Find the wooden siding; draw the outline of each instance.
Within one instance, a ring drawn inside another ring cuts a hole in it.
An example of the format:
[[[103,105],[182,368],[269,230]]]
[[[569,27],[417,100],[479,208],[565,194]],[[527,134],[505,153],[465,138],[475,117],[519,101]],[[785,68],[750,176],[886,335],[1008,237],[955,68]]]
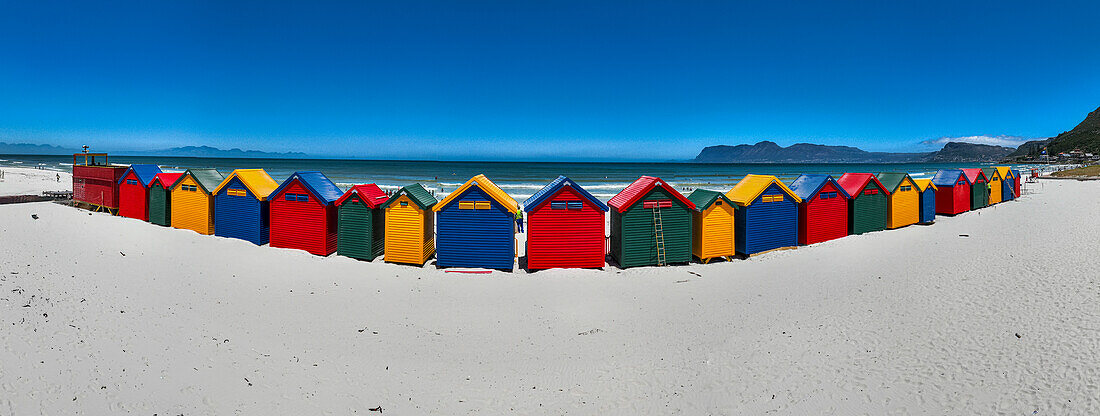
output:
[[[324,204],[296,180],[278,192],[269,197],[270,209],[270,247],[301,249],[315,255],[326,256],[332,254],[336,248],[336,230],[337,214],[334,206]],[[308,196],[308,201],[285,201],[285,193],[303,194]]]
[[[158,182],[151,185],[149,192],[149,202],[148,206],[149,214],[149,222],[163,226],[170,226],[170,207],[171,207],[169,195],[169,191]]]
[[[474,185],[469,187],[458,196],[447,198],[448,204],[441,207],[437,205],[436,265],[446,267],[471,267],[510,270],[514,269],[516,248],[514,214],[478,186]],[[463,202],[472,203],[489,201],[489,209],[460,209]]]
[[[580,194],[570,186],[564,186],[527,214],[527,269],[569,268],[596,268],[605,266],[605,232],[604,211]],[[556,202],[581,202],[581,209],[553,209],[552,204]]]
[[[936,193],[936,213],[946,215],[956,215],[970,210],[970,186],[965,184],[961,185],[956,184],[955,186],[938,186]]]
[[[224,237],[244,240],[259,245],[267,244],[269,239],[269,207],[267,201],[260,201],[238,177],[234,177],[224,186],[220,187],[219,191],[214,197],[214,209],[215,235]],[[243,195],[229,195],[230,190],[243,193]]]
[[[798,246],[798,203],[792,198],[779,186],[772,184],[767,188],[748,205],[737,207],[735,220],[736,226],[735,236],[736,250],[739,254],[750,255],[780,248],[793,247]],[[772,197],[777,196],[783,196],[782,201],[764,202],[765,197]]]
[[[180,179],[171,191],[171,226],[175,228],[192,230],[201,234],[210,235],[215,232],[213,198],[204,192],[191,175],[186,175]],[[195,186],[194,191],[183,191],[183,185]]]
[[[735,226],[734,222],[735,212],[735,206],[723,200],[717,200],[701,212],[693,212],[693,255],[701,260],[723,257],[729,257],[736,254],[734,242]]]
[[[799,205],[799,244],[808,245],[848,236],[848,199],[843,196],[841,190],[832,182],[828,182],[815,194],[808,200]],[[835,192],[838,196],[828,199],[820,199],[821,192]]]
[[[919,222],[922,224],[930,224],[934,222],[936,213],[936,190],[930,186],[921,193],[920,200],[920,218]]]
[[[885,230],[887,226],[887,213],[888,209],[887,197],[883,191],[872,181],[863,188],[858,195],[854,195],[850,202],[849,215],[849,224],[850,234],[859,234],[876,231]],[[864,193],[869,190],[878,190],[878,194],[868,195]]]
[[[141,180],[134,171],[130,170],[123,179],[119,186],[119,208],[118,215],[125,217],[148,221],[148,197],[147,188],[142,184]],[[126,180],[133,180],[137,184],[129,184]]]
[[[384,230],[385,226],[381,209],[370,209],[359,195],[353,195],[338,208],[337,254],[348,257],[369,261],[382,254],[384,247]]]
[[[971,196],[970,205],[970,209],[975,210],[988,206],[989,188],[985,182],[977,182],[972,185],[970,189]]]
[[[914,224],[920,220],[920,193],[917,185],[907,177],[905,178],[894,192],[889,195],[888,200],[888,209],[887,228],[894,229]],[[906,191],[901,190],[905,185],[911,188]]]
[[[1007,201],[1015,199],[1014,190],[1016,178],[1009,178],[1002,181],[1002,197],[1003,201]]]
[[[386,262],[423,265],[431,256],[434,251],[434,212],[430,209],[420,209],[416,203],[406,195],[402,195],[385,209],[385,221],[384,258]],[[403,201],[406,205],[402,206]]]
[[[988,204],[991,205],[999,203],[1003,201],[1003,185],[1000,177],[995,175],[990,177],[987,185],[989,190],[988,199]]]
[[[128,168],[121,166],[81,166],[73,166],[73,201],[82,202],[92,205],[113,209],[118,209],[118,181]]]
[[[644,201],[672,200],[672,207],[660,208],[664,233],[666,264],[691,262],[692,254],[692,210],[661,187],[655,187],[623,212],[619,212],[612,207],[613,216],[612,241],[613,247],[612,256],[622,268],[657,265],[657,254],[653,220],[653,209],[644,207]]]

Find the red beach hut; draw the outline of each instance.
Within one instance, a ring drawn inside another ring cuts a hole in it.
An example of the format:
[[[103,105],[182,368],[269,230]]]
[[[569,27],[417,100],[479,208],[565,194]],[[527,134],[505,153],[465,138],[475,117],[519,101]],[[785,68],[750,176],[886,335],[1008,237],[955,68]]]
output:
[[[269,243],[271,247],[300,249],[316,255],[326,256],[332,254],[337,248],[337,210],[334,203],[341,198],[343,192],[321,172],[315,171],[294,173],[269,195],[270,220]]]
[[[78,153],[73,155],[73,203],[84,203],[96,210],[105,210],[112,213],[116,212],[119,206],[118,189],[118,182],[128,167],[109,164],[107,153]]]
[[[950,169],[946,170],[938,170],[931,182],[936,186],[937,191],[935,196],[936,206],[936,214],[949,215],[956,215],[970,210],[971,204],[971,183],[963,171],[958,169]]]
[[[790,186],[791,190],[803,200],[799,205],[799,221],[798,236],[800,245],[808,245],[848,236],[848,201],[850,197],[831,175],[823,174],[802,174]]]
[[[159,166],[152,164],[134,164],[127,169],[119,181],[119,215],[125,217],[148,221],[149,217],[148,203],[149,185],[157,174],[161,173]]]
[[[606,205],[567,177],[560,176],[524,202],[523,207],[527,214],[527,269],[566,268],[597,268],[605,266],[605,213],[609,210]]]

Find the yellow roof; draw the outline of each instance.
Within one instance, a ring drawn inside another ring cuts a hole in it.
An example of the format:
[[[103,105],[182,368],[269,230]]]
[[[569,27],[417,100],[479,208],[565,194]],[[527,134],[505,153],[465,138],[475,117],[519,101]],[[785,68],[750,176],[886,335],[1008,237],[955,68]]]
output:
[[[439,211],[472,186],[476,185],[483,191],[511,212],[514,213],[518,211],[518,203],[494,183],[482,174],[479,174],[469,180],[438,203],[433,208],[434,211]]]
[[[1010,177],[1014,177],[1010,167],[1004,166],[996,166],[994,167],[1001,176],[1002,178],[1006,179]]]
[[[939,189],[932,183],[931,179],[914,179],[914,181],[921,192],[926,191],[930,186],[934,191]]]
[[[728,192],[726,193],[726,197],[735,203],[742,206],[748,205],[765,191],[772,183],[776,184],[789,196],[800,204],[802,201],[796,194],[774,176],[749,174],[744,178]]]
[[[222,189],[235,177],[239,178],[244,185],[254,196],[260,200],[266,200],[269,195],[280,186],[262,169],[237,169],[225,178],[211,194],[217,194]]]

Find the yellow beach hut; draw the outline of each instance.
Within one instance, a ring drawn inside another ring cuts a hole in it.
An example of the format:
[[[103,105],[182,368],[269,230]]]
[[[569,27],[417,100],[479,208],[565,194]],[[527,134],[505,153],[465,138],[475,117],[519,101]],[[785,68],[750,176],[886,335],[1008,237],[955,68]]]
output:
[[[1004,178],[1000,172],[1000,170],[995,168],[983,168],[982,170],[986,178],[989,191],[989,197],[988,204],[992,205],[1003,201],[1003,183]]]
[[[384,211],[384,262],[423,265],[435,253],[435,213],[432,209],[438,201],[430,192],[417,183],[402,188],[380,206]]]
[[[693,213],[692,254],[705,263],[715,258],[724,258],[728,259],[736,254],[736,250],[734,242],[735,224],[735,205],[722,193],[708,190],[698,189],[693,192],[687,198],[696,205]]]
[[[205,235],[210,235],[214,233],[214,197],[212,193],[224,179],[223,175],[214,169],[189,169],[170,187],[171,207],[171,225],[175,228],[192,230]]]
[[[887,228],[894,229],[914,224],[920,221],[920,189],[912,178],[906,173],[881,173],[877,176],[879,181],[889,193],[887,197]]]

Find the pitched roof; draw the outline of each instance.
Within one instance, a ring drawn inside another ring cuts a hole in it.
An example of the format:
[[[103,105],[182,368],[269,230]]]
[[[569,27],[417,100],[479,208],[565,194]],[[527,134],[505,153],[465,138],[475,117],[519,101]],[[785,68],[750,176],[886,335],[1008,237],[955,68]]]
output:
[[[907,179],[912,181],[912,178],[906,173],[889,172],[885,173],[881,173],[876,177],[882,185],[891,193],[896,192],[898,188],[904,184]]]
[[[234,177],[238,178],[247,189],[260,201],[266,200],[271,193],[278,187],[278,183],[273,180],[263,169],[237,169],[223,180],[212,193],[216,194],[229,184]]]
[[[415,183],[401,188],[391,197],[381,205],[381,208],[387,208],[401,196],[406,194],[421,210],[426,210],[432,208],[438,201],[434,196],[419,183]]]
[[[370,208],[377,208],[388,200],[389,196],[375,184],[371,183],[372,184],[355,185],[345,193],[335,202],[336,206],[341,206],[353,195],[358,195],[361,200]]]
[[[998,166],[994,168],[996,169],[1003,179],[1014,178],[1017,176],[1014,170],[1007,166]]]
[[[960,169],[966,175],[969,182],[973,184],[977,182],[977,181],[980,176],[984,182],[988,180],[984,174],[981,169],[975,168],[971,168],[969,169]]]
[[[669,193],[675,198],[683,203],[690,209],[695,209],[694,204],[661,179],[656,177],[646,176],[642,176],[610,199],[607,205],[620,211],[631,206],[647,194],[654,188],[659,186]]]
[[[734,204],[725,195],[720,192],[702,189],[696,189],[686,198],[695,204],[695,210],[701,212],[705,210],[720,199],[731,205]]]
[[[330,180],[322,173],[318,171],[303,171],[301,172],[295,172],[291,175],[270,194],[272,196],[280,193],[288,186],[296,180],[302,184],[305,188],[317,198],[327,205],[333,203],[343,195],[343,191],[341,190]]]
[[[831,175],[825,174],[802,174],[794,180],[790,186],[791,190],[800,198],[805,201],[813,198],[827,183],[832,182],[838,190],[840,194],[844,195],[844,198],[850,198],[850,196],[836,181]]]
[[[936,186],[931,179],[914,179],[914,183],[915,182],[920,192],[925,192],[930,186],[933,190],[937,190]]]
[[[856,198],[862,194],[862,190],[866,187],[868,183],[872,181],[888,195],[891,193],[875,176],[869,173],[845,173],[836,181],[851,197]]]
[[[176,173],[159,173],[155,175],[154,179],[150,182],[150,186],[155,182],[160,182],[165,189],[170,188],[183,174],[181,171]]]
[[[746,206],[750,204],[770,186],[774,183],[790,196],[798,203],[802,203],[802,199],[776,177],[771,175],[762,175],[748,174],[730,190],[725,195],[733,202],[742,206]]]
[[[196,169],[189,169],[172,184],[173,189],[185,176],[191,176],[205,193],[210,194],[212,190],[216,188],[224,179],[223,175],[215,169],[211,168],[200,168]]]
[[[996,168],[991,167],[989,168],[983,168],[981,169],[983,173],[987,180],[991,180],[995,176],[1001,178],[1003,181],[1003,177]]]
[[[518,211],[518,203],[494,183],[482,174],[480,174],[470,179],[456,190],[452,192],[435,206],[433,210],[438,211],[442,209],[472,186],[476,186],[487,194],[493,199],[503,206],[510,212],[514,213]]]
[[[133,164],[124,171],[122,176],[117,183],[121,183],[130,172],[133,172],[144,187],[148,187],[156,175],[162,172],[158,165],[152,164]]]
[[[567,177],[563,175],[551,182],[530,197],[522,204],[525,211],[530,211],[543,203],[550,197],[557,193],[563,187],[568,186],[579,194],[584,198],[588,200],[604,211],[608,210],[608,206],[592,195],[583,188]]]
[[[945,186],[949,187],[954,186],[960,177],[964,178],[967,182],[967,185],[971,183],[962,170],[955,169],[938,170],[932,179],[932,182],[938,187]]]

